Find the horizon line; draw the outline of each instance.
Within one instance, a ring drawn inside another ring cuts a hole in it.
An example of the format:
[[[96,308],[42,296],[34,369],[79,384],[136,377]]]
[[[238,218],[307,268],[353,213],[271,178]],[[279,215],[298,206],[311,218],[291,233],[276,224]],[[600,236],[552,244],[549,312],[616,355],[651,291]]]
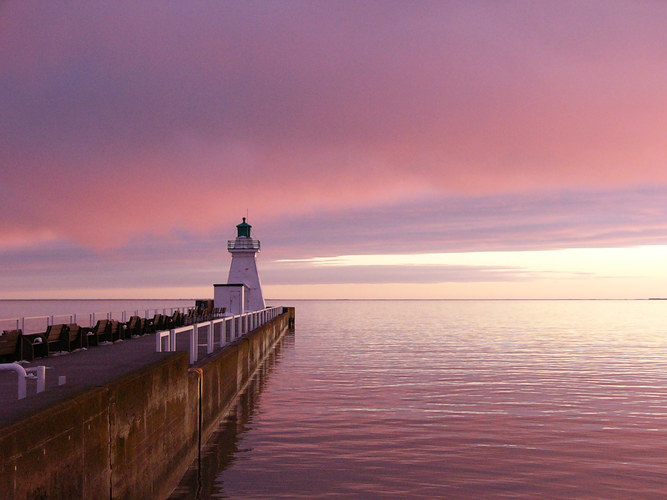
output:
[[[598,298],[593,297],[585,298],[549,297],[499,298],[480,297],[478,298],[267,298],[266,301],[381,301],[592,301],[651,300],[667,300],[667,297],[652,297]],[[150,301],[179,301],[212,300],[212,298],[6,298],[0,298],[0,302],[9,301],[139,301],[143,300]]]

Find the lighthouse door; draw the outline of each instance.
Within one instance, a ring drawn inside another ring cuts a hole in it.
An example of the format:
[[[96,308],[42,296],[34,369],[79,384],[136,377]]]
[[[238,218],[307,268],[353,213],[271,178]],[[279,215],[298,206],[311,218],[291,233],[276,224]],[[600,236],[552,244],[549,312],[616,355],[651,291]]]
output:
[[[243,312],[243,304],[241,296],[241,291],[236,290],[232,290],[230,294],[230,311],[233,315],[242,314]]]

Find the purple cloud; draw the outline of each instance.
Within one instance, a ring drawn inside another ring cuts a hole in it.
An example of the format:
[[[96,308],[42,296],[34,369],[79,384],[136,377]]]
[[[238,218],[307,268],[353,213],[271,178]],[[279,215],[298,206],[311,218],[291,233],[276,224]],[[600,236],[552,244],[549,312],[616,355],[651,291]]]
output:
[[[84,260],[147,262],[152,269],[172,260],[202,270],[215,257],[224,232],[247,210],[266,241],[266,259],[345,253],[447,251],[665,243],[664,209],[660,200],[667,182],[665,142],[667,67],[664,63],[666,11],[660,3],[615,1],[539,3],[447,2],[179,2],[47,3],[25,0],[0,4],[0,191],[0,256],[18,281],[22,266],[57,263],[59,245],[69,246]],[[47,254],[31,253],[38,246]]]

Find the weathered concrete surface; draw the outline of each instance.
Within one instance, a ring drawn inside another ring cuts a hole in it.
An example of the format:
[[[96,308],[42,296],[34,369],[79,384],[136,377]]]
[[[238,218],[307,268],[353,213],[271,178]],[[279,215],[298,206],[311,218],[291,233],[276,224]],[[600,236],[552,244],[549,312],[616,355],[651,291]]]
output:
[[[109,408],[111,487],[111,498],[162,498],[170,492],[170,485],[184,462],[188,463],[195,458],[198,450],[198,402],[199,398],[197,378],[188,371],[187,355],[181,355],[178,359],[151,365],[109,385]]]
[[[174,353],[168,358],[149,365],[104,386],[89,390],[0,430],[0,488],[5,498],[159,498],[168,494],[165,484],[172,480],[171,472],[165,463],[189,462],[196,456],[198,435],[197,392],[191,389],[197,383],[188,375],[187,353]]]
[[[88,378],[88,388],[82,378],[66,386],[51,388],[42,394],[29,396],[30,405],[17,405],[19,410],[4,412],[4,420],[12,422],[0,428],[0,496],[7,499],[60,498],[164,498],[171,492],[199,452],[199,444],[205,442],[270,348],[286,331],[295,311],[291,309],[282,315],[220,351],[202,359],[192,368],[188,368],[188,357],[186,352],[151,354],[152,362],[136,368],[141,357],[134,352],[155,338],[131,340],[118,349],[114,346],[92,349],[79,358],[75,355],[52,359],[65,371],[66,362],[88,364],[87,375],[97,374],[97,378]],[[121,376],[113,363],[116,356],[120,356]],[[60,395],[62,399],[54,404],[53,395]],[[105,362],[96,358],[103,353]]]
[[[200,361],[194,367],[202,370],[202,388],[206,396],[202,401],[202,441],[206,441],[234,402],[235,398],[245,387],[252,375],[276,343],[288,329],[290,314],[289,312],[277,320],[262,326],[233,343],[229,347]]]
[[[197,491],[200,499],[216,498],[220,493],[215,480],[221,470],[225,469],[237,459],[238,444],[239,436],[244,431],[261,393],[280,359],[280,353],[283,348],[290,343],[289,336],[285,335],[277,340],[242,391],[236,398],[220,423],[214,430],[202,449],[201,460],[193,462],[175,490],[169,496],[169,500],[192,500],[193,492]]]
[[[17,400],[17,376],[11,372],[0,372],[0,427],[13,423],[42,409],[50,407],[93,387],[105,385],[121,377],[150,364],[167,358],[174,353],[156,353],[154,335],[147,335],[130,340],[92,348],[61,356],[50,356],[46,358],[39,358],[23,367],[27,367],[43,365],[47,367],[46,374],[46,392],[35,394],[35,381],[28,381],[28,397],[22,400]],[[58,376],[66,376],[66,385],[58,386]]]
[[[110,477],[109,458],[109,436],[107,394],[106,389],[93,389],[81,395],[43,411],[2,430],[0,437],[0,451],[2,455],[0,466],[0,490],[4,498],[106,498],[109,494]]]

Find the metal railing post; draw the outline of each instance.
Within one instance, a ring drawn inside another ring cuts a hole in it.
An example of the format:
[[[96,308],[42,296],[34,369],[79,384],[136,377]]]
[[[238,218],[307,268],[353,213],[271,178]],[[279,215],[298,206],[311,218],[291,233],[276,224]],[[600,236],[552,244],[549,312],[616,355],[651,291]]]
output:
[[[174,352],[176,351],[176,332],[175,328],[170,330],[169,339],[169,351]]]
[[[36,393],[44,392],[45,388],[45,383],[46,367],[43,365],[40,366],[32,367],[25,369],[25,373],[35,373],[37,378]]]
[[[198,348],[198,327],[196,323],[194,323],[190,335],[190,364],[194,364],[197,360]]]
[[[207,354],[213,353],[214,349],[214,326],[213,321],[210,321],[209,324],[207,336]]]

